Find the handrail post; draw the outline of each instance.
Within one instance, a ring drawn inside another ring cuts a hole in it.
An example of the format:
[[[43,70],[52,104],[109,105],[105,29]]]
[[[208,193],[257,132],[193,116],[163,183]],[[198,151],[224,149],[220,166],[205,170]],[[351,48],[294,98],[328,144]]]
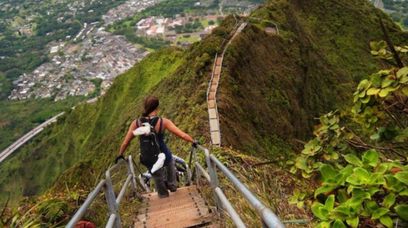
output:
[[[132,157],[133,156],[129,155],[128,160],[128,174],[131,174],[132,176],[131,180],[131,184],[133,192],[138,199],[142,199],[142,198],[137,190],[137,184],[135,172],[132,160]]]
[[[110,172],[108,169],[106,172],[105,197],[108,205],[110,215],[111,214],[115,214],[116,216],[114,224],[113,222],[113,227],[118,228],[122,227],[121,226],[121,221],[120,216],[118,212],[118,206],[116,202],[116,197],[113,188]]]
[[[218,188],[219,183],[216,171],[216,165],[211,162],[209,150],[208,149],[204,149],[205,155],[205,157],[209,173],[210,177],[210,181],[211,188],[213,192],[213,196],[216,203],[217,209],[222,209],[222,206],[220,201],[217,196],[215,190],[217,186]]]

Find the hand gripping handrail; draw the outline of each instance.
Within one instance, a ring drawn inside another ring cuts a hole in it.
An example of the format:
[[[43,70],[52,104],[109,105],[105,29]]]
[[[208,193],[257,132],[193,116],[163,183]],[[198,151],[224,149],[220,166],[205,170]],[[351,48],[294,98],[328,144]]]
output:
[[[107,228],[116,227],[114,228],[121,227],[121,221],[119,213],[119,209],[120,203],[127,190],[129,186],[139,199],[141,199],[141,197],[137,191],[137,186],[136,175],[134,170],[134,166],[132,156],[128,156],[128,160],[121,160],[116,164],[112,166],[106,171],[104,180],[103,178],[88,196],[84,202],[78,210],[74,215],[66,226],[68,228],[74,228],[77,223],[84,215],[89,207],[99,194],[100,192],[104,191],[105,198],[108,206],[109,212],[109,217],[106,226]],[[122,186],[120,191],[117,197],[116,196],[113,187],[111,175],[111,172],[115,171],[121,164],[125,164],[128,170],[125,182]]]
[[[215,201],[218,209],[224,208],[227,211],[235,225],[238,227],[245,227],[245,225],[241,219],[238,214],[232,206],[230,202],[225,196],[219,185],[218,177],[216,170],[217,168],[223,173],[250,204],[257,212],[260,216],[262,220],[263,226],[271,228],[284,228],[283,224],[277,216],[257,198],[257,196],[250,191],[236,176],[213,155],[209,151],[208,149],[198,145],[197,148],[204,152],[205,158],[207,164],[208,174],[204,169],[196,160],[194,160],[196,179],[197,183],[200,176],[204,176],[208,180],[213,191]],[[190,159],[196,159],[196,154],[190,156]],[[196,153],[196,148],[190,152],[192,153]]]

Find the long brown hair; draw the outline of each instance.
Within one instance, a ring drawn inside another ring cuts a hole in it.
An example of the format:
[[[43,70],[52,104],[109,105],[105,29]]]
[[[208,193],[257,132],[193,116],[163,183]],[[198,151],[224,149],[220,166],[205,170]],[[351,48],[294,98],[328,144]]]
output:
[[[157,97],[153,96],[147,96],[144,102],[144,112],[142,114],[143,117],[147,117],[150,113],[157,109],[159,105],[159,99]]]

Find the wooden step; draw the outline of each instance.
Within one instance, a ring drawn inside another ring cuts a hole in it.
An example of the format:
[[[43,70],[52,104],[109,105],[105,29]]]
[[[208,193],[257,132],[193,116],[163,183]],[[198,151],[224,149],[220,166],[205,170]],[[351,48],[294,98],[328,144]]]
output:
[[[135,227],[173,227],[177,228],[198,226],[202,227],[207,225],[211,225],[215,215],[211,212],[194,185],[180,188],[175,192],[170,194],[170,196],[166,198],[159,198],[156,192],[143,195],[145,199],[144,208],[141,208],[135,218]]]
[[[211,92],[211,90],[208,96],[208,99],[211,100],[215,100],[216,93],[215,92]]]
[[[220,145],[221,142],[220,137],[220,132],[218,131],[213,131],[215,132],[211,132],[211,140],[213,145]]]
[[[212,119],[217,119],[217,115],[216,110],[215,108],[209,108],[208,110],[209,114],[209,118]]]
[[[209,100],[208,103],[208,108],[210,109],[215,108],[215,100]]]

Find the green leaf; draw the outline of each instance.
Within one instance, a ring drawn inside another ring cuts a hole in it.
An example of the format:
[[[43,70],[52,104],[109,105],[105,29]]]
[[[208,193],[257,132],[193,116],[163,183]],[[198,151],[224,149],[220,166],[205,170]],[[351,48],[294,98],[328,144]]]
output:
[[[371,199],[371,194],[366,191],[362,189],[356,188],[354,190],[353,188],[352,194],[353,198],[357,200],[358,199],[364,200],[365,199]]]
[[[387,77],[384,81],[383,79],[382,86],[380,87],[385,88],[389,86],[394,82],[396,81],[394,80],[393,80]]]
[[[339,189],[337,192],[337,200],[341,203],[346,202],[348,199],[348,197],[345,189]]]
[[[404,189],[404,185],[393,175],[384,175],[385,179],[386,179],[386,183],[384,187],[387,189],[398,192],[402,191]]]
[[[396,77],[400,79],[404,76],[407,76],[408,74],[408,67],[404,67],[400,69],[399,70],[396,75],[398,76]],[[406,82],[402,82],[400,83],[404,83]]]
[[[360,100],[363,104],[366,104],[370,102],[371,98],[372,97],[368,96],[363,98]]]
[[[324,194],[332,191],[335,189],[336,189],[337,186],[335,185],[324,185],[322,186],[317,189],[316,190],[314,194],[314,197],[316,197],[320,194]]]
[[[367,164],[373,167],[377,166],[378,160],[379,160],[379,156],[377,152],[374,150],[369,150],[364,153],[362,159],[363,157],[363,163]]]
[[[391,207],[395,202],[396,198],[395,194],[391,193],[389,194],[384,198],[383,202],[383,206],[387,208],[391,208]]]
[[[408,96],[408,87],[406,86],[402,88],[402,93],[406,96]],[[408,77],[407,76],[407,78],[408,78]]]
[[[320,222],[317,226],[316,228],[330,228],[330,226],[331,222],[327,222],[323,221],[325,222]]]
[[[336,228],[346,228],[346,227],[342,221],[338,219],[333,223],[333,226],[331,227]]]
[[[349,176],[346,180],[347,182],[352,184],[355,185],[369,184],[370,182],[371,181],[369,172],[363,168],[359,167],[353,170],[353,174]]]
[[[384,97],[388,96],[388,95],[390,91],[386,89],[382,89],[379,94],[380,97]]]
[[[399,172],[394,175],[397,180],[398,178],[398,180],[406,185],[408,185],[408,171],[401,171],[403,172]]]
[[[359,218],[357,215],[356,217],[349,219],[346,220],[346,223],[353,228],[357,228],[359,224]]]
[[[394,208],[396,212],[400,218],[406,221],[408,221],[408,204],[401,204],[394,207]]]
[[[365,89],[369,87],[370,86],[370,82],[366,79],[365,79],[361,81],[358,86],[357,89],[358,90],[360,91]]]
[[[380,89],[376,88],[371,88],[367,90],[367,95],[373,96],[371,95],[377,95],[380,91]]]
[[[322,164],[319,170],[321,174],[322,178],[323,181],[326,182],[330,180],[333,180],[337,174],[337,172],[333,167],[333,166],[326,164]]]
[[[308,168],[307,162],[307,158],[306,158],[302,156],[298,157],[297,156],[295,164],[296,168],[303,170],[307,170]]]
[[[316,202],[314,202],[311,207],[312,213],[319,219],[324,221],[328,219],[329,212],[328,211],[323,204]]]
[[[348,154],[344,156],[345,160],[349,163],[356,166],[363,166],[363,163],[362,162],[356,155],[352,154]]]
[[[387,208],[379,208],[375,210],[374,210],[372,214],[372,219],[378,219],[383,216],[389,212],[389,209]]]
[[[334,195],[331,195],[326,199],[325,203],[325,207],[330,213],[331,209],[332,211],[334,207],[335,197]]]
[[[406,189],[402,191],[398,194],[401,196],[408,196],[408,189]]]
[[[384,98],[384,97],[388,96],[388,94],[398,89],[398,87],[389,87],[382,89],[379,94],[379,96]]]
[[[391,216],[386,215],[384,216],[383,216],[380,218],[380,222],[388,228],[392,228],[393,226],[393,222],[391,218],[389,217]]]

